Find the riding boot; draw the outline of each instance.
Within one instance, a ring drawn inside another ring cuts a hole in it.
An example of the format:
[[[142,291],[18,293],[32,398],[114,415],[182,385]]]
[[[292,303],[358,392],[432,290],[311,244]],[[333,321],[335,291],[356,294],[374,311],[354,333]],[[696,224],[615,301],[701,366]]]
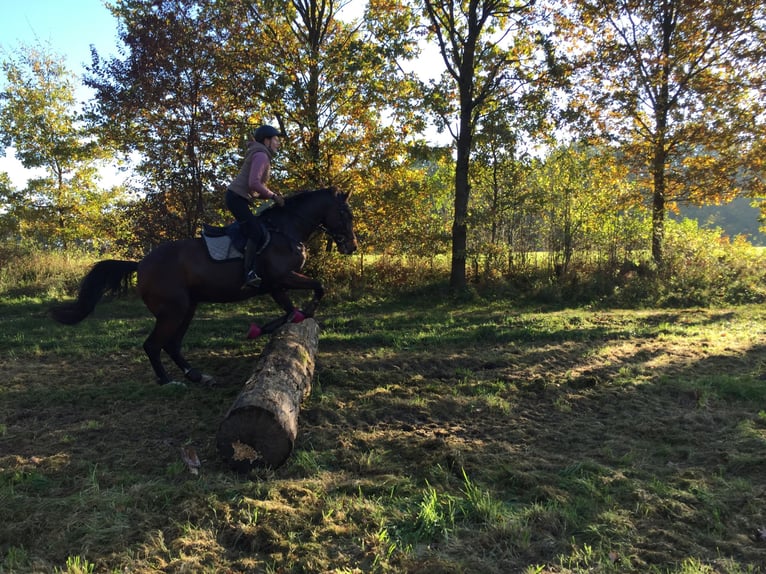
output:
[[[257,274],[254,267],[258,245],[251,237],[247,242],[245,250],[244,259],[245,282],[245,286],[252,287],[257,287],[260,285],[261,279]]]

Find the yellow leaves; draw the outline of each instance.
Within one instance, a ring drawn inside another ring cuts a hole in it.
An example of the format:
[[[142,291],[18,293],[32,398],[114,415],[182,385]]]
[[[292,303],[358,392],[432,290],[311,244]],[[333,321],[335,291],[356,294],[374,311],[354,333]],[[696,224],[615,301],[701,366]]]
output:
[[[91,238],[101,219],[107,201],[96,192],[97,173],[93,162],[104,155],[103,147],[94,145],[88,132],[78,123],[69,71],[53,56],[40,50],[22,50],[17,58],[11,58],[2,63],[7,82],[5,103],[0,110],[0,131],[5,141],[15,146],[17,156],[26,168],[37,168],[38,174],[28,182],[25,193],[13,198],[13,203],[7,206],[19,217],[19,228],[23,236],[42,238],[55,244],[66,245],[74,240]]]

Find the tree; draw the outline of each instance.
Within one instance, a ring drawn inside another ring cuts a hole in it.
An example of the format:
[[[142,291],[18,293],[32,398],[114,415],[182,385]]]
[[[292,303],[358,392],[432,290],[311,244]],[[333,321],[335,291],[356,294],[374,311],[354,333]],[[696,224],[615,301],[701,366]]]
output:
[[[272,116],[278,118],[289,137],[289,145],[284,148],[286,185],[299,188],[333,184],[352,187],[363,192],[378,187],[372,178],[376,168],[401,158],[405,151],[400,139],[408,132],[412,108],[406,100],[415,79],[401,72],[397,62],[414,56],[414,40],[408,33],[414,17],[408,6],[399,0],[371,0],[361,20],[346,22],[340,19],[340,11],[348,2],[329,0],[292,0],[288,2],[272,0],[249,4],[253,37],[249,41],[259,43],[267,48],[269,74],[260,98],[267,103]],[[386,123],[386,115],[399,120],[395,129]]]
[[[449,130],[455,142],[456,149],[454,193],[454,220],[452,228],[452,257],[450,287],[454,290],[464,289],[466,281],[467,218],[470,192],[469,168],[474,136],[486,109],[503,108],[502,99],[508,97],[529,84],[530,74],[529,69],[536,67],[534,36],[531,31],[531,2],[518,2],[498,0],[422,0],[429,27],[429,32],[436,37],[446,68],[442,81],[431,86],[430,105],[437,115],[442,127]]]
[[[652,233],[652,257],[659,267],[663,262],[664,219],[671,202],[711,203],[729,199],[744,190],[763,196],[764,181],[752,159],[763,128],[763,78],[765,52],[756,35],[763,32],[764,7],[761,1],[719,2],[712,0],[575,0],[564,6],[574,9],[574,20],[566,12],[559,21],[559,29],[568,33],[563,42],[579,52],[579,75],[573,83],[582,89],[574,95],[578,117],[591,119],[597,132],[620,142],[651,193]]]
[[[527,178],[526,185],[533,190],[532,197],[537,198],[540,218],[540,229],[544,230],[546,237],[545,248],[549,255],[549,259],[559,274],[567,274],[574,258],[588,253],[606,255],[606,263],[614,267],[627,257],[636,242],[635,237],[641,233],[640,219],[642,211],[634,209],[640,198],[628,178],[625,167],[609,148],[577,144],[561,146],[552,150],[545,158],[536,161]]]
[[[14,212],[14,206],[19,203],[20,191],[15,189],[7,173],[0,171],[0,239],[7,239],[13,237],[18,237],[19,229],[19,219]]]
[[[526,141],[543,132],[547,123],[548,104],[544,85],[539,89],[528,91],[521,100],[514,97],[502,98],[502,106],[492,105],[482,117],[481,130],[474,139],[475,145],[470,168],[470,181],[472,196],[469,206],[469,223],[475,231],[468,242],[477,259],[483,255],[486,273],[498,265],[503,255],[511,261],[513,245],[508,239],[516,233],[513,228],[518,222],[517,216],[530,200],[529,193],[521,184],[524,172],[529,163],[529,154],[524,150]]]
[[[36,47],[22,46],[1,63],[6,85],[0,101],[0,143],[2,147],[13,146],[23,166],[28,169],[42,168],[42,175],[31,179],[23,193],[6,194],[7,208],[18,221],[18,232],[41,243],[66,249],[76,242],[98,243],[100,238],[93,237],[92,231],[98,224],[101,214],[111,198],[98,189],[98,161],[108,156],[107,151],[84,126],[77,111],[74,76],[66,67],[64,61],[40,44]]]
[[[271,0],[247,4],[248,23],[243,43],[258,43],[269,56],[265,62],[268,72],[258,97],[289,137],[277,160],[278,185],[287,190],[328,185],[335,185],[355,191],[351,200],[366,207],[358,213],[357,230],[365,240],[362,247],[384,251],[394,244],[401,244],[397,236],[408,235],[406,215],[418,198],[406,135],[422,126],[411,100],[416,96],[414,75],[401,72],[400,62],[415,56],[414,39],[410,33],[415,17],[408,5],[400,0],[371,0],[360,19],[343,21],[339,13],[349,2],[329,0]]]
[[[408,155],[399,162],[388,164],[386,168],[377,170],[375,180],[385,193],[371,193],[365,199],[363,212],[365,216],[358,228],[364,244],[379,253],[393,254],[428,259],[444,254],[449,245],[448,223],[451,215],[449,187],[451,160],[449,149],[428,146],[424,144],[410,146]]]
[[[97,90],[98,105],[93,114],[125,149],[141,154],[139,169],[149,184],[145,213],[165,226],[153,228],[158,238],[170,232],[177,235],[194,233],[202,215],[211,212],[210,205],[221,205],[222,189],[233,177],[242,159],[238,156],[257,124],[277,122],[288,138],[276,159],[272,174],[275,189],[289,191],[333,184],[354,190],[354,202],[368,192],[386,196],[374,176],[405,158],[406,148],[400,137],[407,127],[392,128],[383,121],[385,117],[407,118],[409,107],[397,103],[406,97],[411,82],[398,69],[396,60],[411,57],[411,39],[401,32],[412,16],[398,0],[375,0],[369,3],[363,22],[345,23],[337,17],[344,3],[331,0],[260,1],[162,0],[150,4],[139,0],[120,0],[113,10],[121,22],[121,37],[127,48],[124,58],[102,62],[95,57],[88,83]]]
[[[246,136],[247,124],[242,104],[235,100],[225,80],[223,61],[228,59],[229,38],[236,32],[216,9],[216,1],[162,0],[150,3],[140,0],[121,0],[110,7],[120,24],[119,31],[124,57],[103,61],[95,51],[84,82],[97,92],[90,116],[101,132],[125,153],[139,156],[136,171],[143,179],[144,207],[137,210],[144,215],[141,222],[153,243],[161,240],[195,235],[201,223],[221,201],[222,191],[236,162],[234,151]]]

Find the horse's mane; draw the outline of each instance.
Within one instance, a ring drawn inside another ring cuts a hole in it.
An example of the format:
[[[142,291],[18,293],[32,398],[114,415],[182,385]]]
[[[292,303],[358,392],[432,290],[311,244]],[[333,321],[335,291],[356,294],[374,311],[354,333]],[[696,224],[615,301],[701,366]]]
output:
[[[331,195],[335,195],[339,192],[335,186],[329,186],[331,187],[322,188],[314,190],[301,190],[297,192],[291,194],[285,197],[285,202],[286,204],[298,202],[302,201],[304,197],[315,194],[324,193],[330,193]]]
[[[295,208],[300,205],[305,201],[318,194],[328,194],[334,197],[339,193],[335,186],[331,186],[312,190],[300,190],[285,197],[285,203],[284,207],[273,204],[260,213],[260,217],[267,217],[271,215],[278,216],[285,213],[289,213],[290,208]]]

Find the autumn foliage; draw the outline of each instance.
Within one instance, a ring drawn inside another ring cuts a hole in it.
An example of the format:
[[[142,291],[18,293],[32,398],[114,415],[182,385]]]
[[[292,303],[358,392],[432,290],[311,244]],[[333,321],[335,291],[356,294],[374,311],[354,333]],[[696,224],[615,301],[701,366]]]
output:
[[[18,190],[0,173],[0,232],[5,241],[50,249],[76,249],[141,255],[164,240],[197,235],[203,223],[225,223],[229,218],[221,200],[254,127],[265,122],[276,124],[289,135],[274,168],[273,187],[285,193],[331,184],[352,191],[362,255],[357,268],[368,272],[382,260],[412,261],[434,268],[445,260],[453,293],[473,282],[512,278],[539,269],[554,283],[582,268],[616,269],[628,262],[647,265],[668,281],[677,262],[667,219],[685,205],[719,204],[736,197],[764,196],[764,8],[760,2],[721,3],[667,0],[639,3],[610,0],[560,0],[556,2],[373,0],[363,5],[307,0],[246,2],[202,0],[121,0],[110,7],[119,24],[118,57],[94,53],[82,79],[94,95],[85,103],[75,101],[76,78],[63,61],[40,46],[23,46],[3,57],[0,140],[40,174]],[[132,177],[106,190],[98,170],[125,161]],[[419,60],[428,48],[437,52],[425,74],[416,72]],[[322,241],[312,246],[322,264]]]

